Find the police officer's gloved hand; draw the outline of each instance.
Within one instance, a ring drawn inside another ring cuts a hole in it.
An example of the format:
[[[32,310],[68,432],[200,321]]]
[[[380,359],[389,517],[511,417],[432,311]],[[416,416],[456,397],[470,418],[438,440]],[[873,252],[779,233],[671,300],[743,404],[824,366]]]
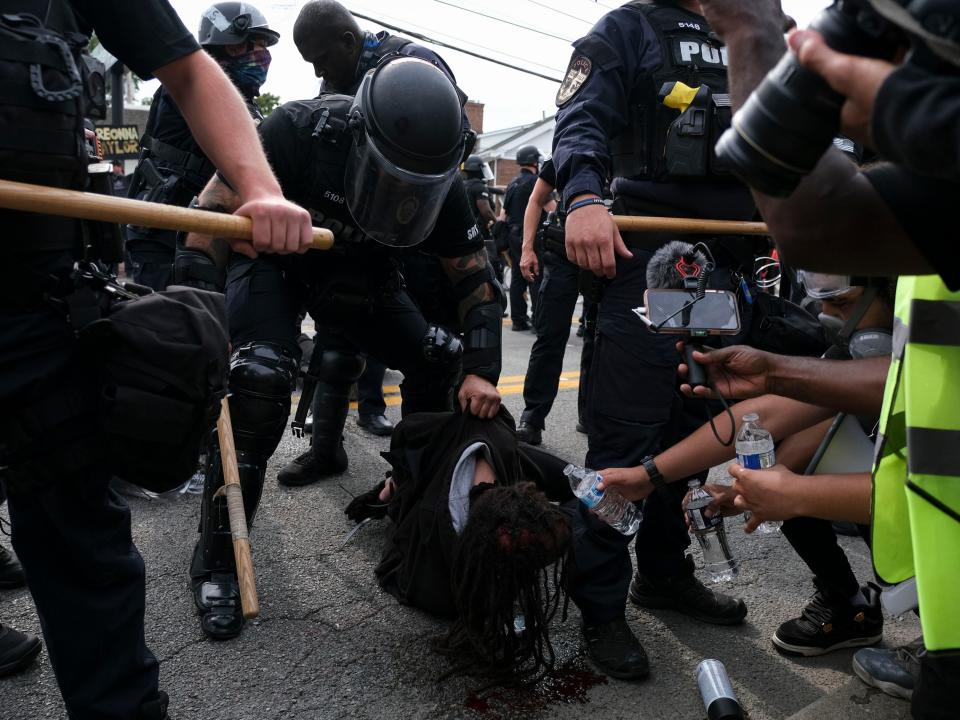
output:
[[[386,480],[382,480],[368,491],[354,498],[348,505],[344,511],[348,518],[357,523],[369,518],[374,519],[386,518],[389,502],[380,501],[380,495],[386,486]]]

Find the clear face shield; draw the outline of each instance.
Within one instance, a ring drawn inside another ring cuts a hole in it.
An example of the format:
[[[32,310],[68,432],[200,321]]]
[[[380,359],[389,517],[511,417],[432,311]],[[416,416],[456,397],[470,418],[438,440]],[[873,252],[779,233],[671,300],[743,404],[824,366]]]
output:
[[[391,247],[410,247],[421,243],[433,229],[446,196],[456,177],[458,168],[456,164],[441,174],[433,174],[412,172],[399,167],[386,156],[377,145],[377,140],[368,132],[363,120],[360,99],[372,77],[369,73],[365,78],[350,113],[351,123],[354,127],[354,141],[345,172],[345,198],[352,217],[363,232],[378,242]]]

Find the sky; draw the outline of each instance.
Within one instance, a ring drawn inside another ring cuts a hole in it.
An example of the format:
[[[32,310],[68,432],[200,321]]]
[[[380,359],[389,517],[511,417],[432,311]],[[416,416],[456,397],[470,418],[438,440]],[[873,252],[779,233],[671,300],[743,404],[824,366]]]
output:
[[[554,99],[571,54],[570,42],[586,34],[600,17],[620,3],[614,0],[420,0],[340,0],[351,11],[484,55],[558,79],[554,82],[489,63],[454,50],[423,43],[440,54],[451,67],[461,88],[473,100],[485,104],[484,130],[488,131],[535,122],[555,112]],[[281,41],[271,49],[273,60],[264,90],[277,95],[284,101],[314,96],[319,85],[310,66],[303,61],[292,42],[292,28],[303,0],[260,0],[254,3],[266,16],[272,28],[281,33]],[[830,0],[782,0],[783,7],[803,28]],[[202,11],[211,4],[210,0],[170,0],[188,28],[195,31]],[[378,31],[385,28],[373,21],[357,18],[362,30]],[[155,81],[142,85],[139,96],[151,96],[157,87]]]

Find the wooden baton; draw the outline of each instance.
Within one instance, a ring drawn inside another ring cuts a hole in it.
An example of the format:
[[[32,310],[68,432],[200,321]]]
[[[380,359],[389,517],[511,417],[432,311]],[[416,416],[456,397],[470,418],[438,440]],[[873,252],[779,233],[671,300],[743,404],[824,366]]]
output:
[[[224,479],[223,493],[225,494],[232,537],[241,598],[241,605],[244,618],[249,619],[259,616],[259,604],[252,561],[251,548],[245,514],[228,400],[223,398],[217,426]]]
[[[97,194],[10,181],[0,179],[0,208],[112,223],[137,225],[154,228],[197,233],[219,237],[252,239],[252,221],[246,217]],[[313,248],[323,250],[333,247],[334,235],[329,229],[313,228]]]
[[[768,235],[769,231],[766,223],[758,222],[712,220],[682,218],[613,215],[619,230],[627,232],[669,232],[699,234],[734,235]]]

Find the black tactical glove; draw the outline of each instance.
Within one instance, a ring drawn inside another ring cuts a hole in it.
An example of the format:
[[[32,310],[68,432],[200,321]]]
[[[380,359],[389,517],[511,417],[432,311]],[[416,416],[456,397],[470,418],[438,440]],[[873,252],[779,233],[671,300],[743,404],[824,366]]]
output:
[[[367,519],[383,519],[387,514],[388,502],[381,501],[379,497],[381,492],[386,487],[386,480],[382,480],[368,491],[356,497],[349,503],[344,512],[354,522],[359,523]]]

